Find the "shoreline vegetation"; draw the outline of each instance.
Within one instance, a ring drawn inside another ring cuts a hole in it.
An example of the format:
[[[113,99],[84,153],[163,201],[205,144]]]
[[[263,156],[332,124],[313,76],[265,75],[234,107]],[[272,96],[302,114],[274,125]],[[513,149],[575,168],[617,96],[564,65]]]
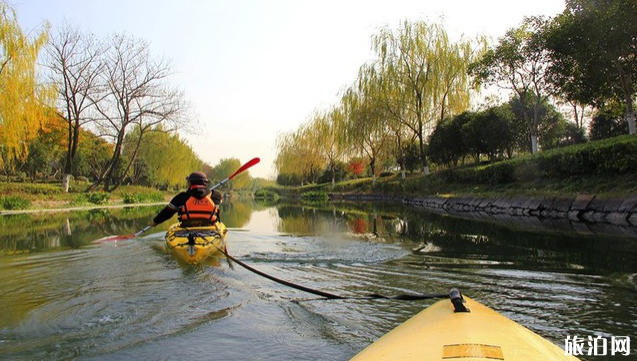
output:
[[[382,194],[394,196],[411,197],[437,196],[444,197],[476,197],[487,198],[507,196],[512,197],[544,198],[549,197],[575,197],[582,194],[594,195],[601,199],[627,198],[637,194],[637,136],[626,135],[618,137],[550,150],[499,161],[440,169],[428,175],[415,174],[403,179],[400,174],[377,178],[375,182],[370,178],[336,183],[313,184],[294,188],[276,187],[269,190],[283,196],[298,196],[305,193],[362,194]]]
[[[575,198],[581,195],[595,196],[599,200],[629,199],[637,194],[637,137],[629,135],[516,157],[512,159],[436,170],[430,174],[409,174],[403,180],[401,173],[375,178],[362,178],[332,183],[313,184],[296,187],[268,186],[254,192],[256,198],[284,198],[323,202],[341,199],[368,199],[381,198],[397,200],[417,197],[460,198],[472,197],[485,199],[502,197],[535,199],[542,198]],[[15,213],[21,210],[27,211],[84,207],[128,206],[142,204],[167,202],[174,195],[174,191],[160,191],[156,189],[138,186],[122,186],[114,192],[85,192],[86,184],[76,183],[67,194],[63,192],[61,183],[0,182],[0,214]]]
[[[122,186],[117,191],[110,193],[102,191],[86,192],[87,183],[81,182],[74,183],[68,193],[63,192],[61,181],[48,183],[14,182],[0,182],[0,215],[60,211],[84,210],[102,208],[120,208],[134,206],[141,206],[165,204],[170,200],[174,192],[162,191],[140,186]]]

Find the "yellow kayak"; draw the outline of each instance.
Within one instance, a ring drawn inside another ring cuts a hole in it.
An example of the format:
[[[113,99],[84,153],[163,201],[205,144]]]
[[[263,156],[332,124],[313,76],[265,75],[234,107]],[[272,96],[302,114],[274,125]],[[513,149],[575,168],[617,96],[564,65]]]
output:
[[[437,302],[397,327],[364,349],[349,361],[400,360],[426,361],[435,360],[469,360],[473,361],[514,360],[522,361],[539,360],[545,361],[560,360],[579,360],[571,355],[566,355],[563,349],[501,314],[474,300],[464,296],[464,302],[444,300]],[[470,312],[454,312],[455,302],[467,308]],[[463,295],[455,298],[462,300]]]
[[[220,222],[216,222],[214,226],[198,227],[182,227],[178,224],[171,225],[166,234],[165,238],[167,247],[177,258],[190,264],[198,264],[204,261],[211,255],[224,249],[227,230],[224,224]]]

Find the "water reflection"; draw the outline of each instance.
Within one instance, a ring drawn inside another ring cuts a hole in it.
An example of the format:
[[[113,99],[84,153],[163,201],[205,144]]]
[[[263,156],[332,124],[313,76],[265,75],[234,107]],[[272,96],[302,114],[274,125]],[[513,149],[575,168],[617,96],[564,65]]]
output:
[[[634,272],[637,268],[636,240],[630,238],[566,233],[526,231],[500,224],[467,220],[415,210],[398,204],[336,203],[320,207],[295,204],[280,204],[274,207],[249,200],[231,199],[222,204],[222,219],[229,228],[240,228],[249,223],[254,212],[276,209],[278,217],[275,227],[277,232],[294,236],[329,235],[344,234],[354,237],[384,242],[405,244],[422,262],[430,264],[459,263],[474,265],[486,265],[497,263],[505,266],[595,272]],[[52,249],[76,249],[81,248],[104,236],[133,234],[143,227],[162,207],[154,206],[55,213],[6,215],[0,217],[0,255],[40,252]],[[156,231],[166,230],[171,220],[157,227]]]
[[[353,236],[408,244],[414,254],[422,255],[422,261],[431,264],[454,263],[465,263],[473,266],[478,265],[500,264],[518,268],[565,269],[592,272],[635,272],[637,268],[637,240],[619,236],[584,235],[578,233],[525,231],[518,228],[512,229],[503,224],[474,221],[415,210],[398,205],[345,204],[341,203],[321,208],[293,205],[279,206],[280,232],[302,236],[315,234],[348,233]]]
[[[92,241],[108,235],[133,233],[144,227],[162,206],[78,212],[0,216],[0,288],[4,309],[0,321],[0,359],[80,359],[103,360],[128,359],[159,359],[183,352],[186,343],[190,358],[206,359],[213,351],[217,359],[242,359],[248,352],[269,360],[347,359],[363,347],[424,307],[427,303],[382,301],[288,302],[307,298],[307,294],[275,284],[218,258],[201,267],[181,267],[163,248],[162,232],[171,222],[144,235],[143,242],[128,241],[95,245]],[[426,213],[397,204],[336,203],[317,208],[296,204],[263,204],[232,198],[222,205],[222,219],[230,229],[229,242],[231,253],[264,272],[319,290],[346,295],[444,292],[454,286],[561,345],[567,335],[583,337],[599,334],[620,336],[634,334],[636,252],[634,239],[559,233],[540,233]]]
[[[90,244],[95,240],[105,236],[114,235],[125,235],[134,233],[143,228],[159,209],[158,207],[128,207],[120,209],[96,209],[84,211],[38,213],[7,215],[0,216],[0,255],[40,252],[55,249],[77,249]]]

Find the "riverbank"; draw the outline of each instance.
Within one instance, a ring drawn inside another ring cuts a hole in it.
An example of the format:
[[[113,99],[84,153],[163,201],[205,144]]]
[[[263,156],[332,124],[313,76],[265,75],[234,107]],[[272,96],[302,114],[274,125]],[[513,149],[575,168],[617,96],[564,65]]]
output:
[[[328,195],[332,202],[346,201],[367,202],[399,202],[407,206],[442,215],[471,220],[485,221],[527,231],[573,232],[589,235],[619,235],[637,239],[637,196],[629,196],[625,198],[598,198],[594,195],[584,194],[573,197],[562,196],[554,197],[495,196],[491,197],[457,196],[450,197],[436,196],[415,196],[403,197],[384,194],[354,194],[332,193]]]
[[[399,202],[409,206],[440,214],[469,219],[503,223],[526,230],[530,229],[575,232],[586,234],[623,234],[637,237],[637,177],[632,174],[594,174],[583,177],[557,178],[522,178],[499,184],[472,184],[450,181],[446,175],[415,175],[403,180],[400,176],[378,178],[375,184],[358,180],[345,183],[301,187],[284,191],[285,196],[297,196],[306,192],[326,192],[331,201],[388,202]]]
[[[36,213],[59,212],[83,211],[97,209],[116,209],[130,207],[152,206],[165,205],[165,202],[139,203],[127,203],[119,202],[116,204],[101,205],[85,206],[70,206],[65,202],[46,202],[46,203],[38,205],[31,209],[13,210],[0,210],[0,215],[6,215],[25,214]]]
[[[68,192],[63,192],[61,183],[9,182],[0,182],[0,215],[5,214],[33,213],[51,211],[60,211],[83,210],[102,208],[120,208],[138,205],[165,204],[174,194],[146,187],[136,186],[122,186],[114,192],[105,192],[101,191],[91,192],[86,192],[87,184],[74,184]]]
[[[584,194],[573,197],[535,198],[513,197],[502,197],[488,198],[468,197],[446,198],[437,196],[405,198],[402,203],[442,214],[446,214],[464,218],[483,219],[516,224],[525,228],[573,231],[580,233],[622,233],[637,237],[637,196],[631,196],[627,198],[608,199],[598,198],[594,195]]]

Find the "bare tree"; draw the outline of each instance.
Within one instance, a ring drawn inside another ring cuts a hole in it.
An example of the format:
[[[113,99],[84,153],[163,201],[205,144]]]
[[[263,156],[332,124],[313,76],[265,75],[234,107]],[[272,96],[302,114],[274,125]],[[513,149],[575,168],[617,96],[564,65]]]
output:
[[[63,190],[68,193],[69,182],[73,168],[73,162],[78,148],[81,127],[95,120],[89,113],[94,103],[90,100],[97,95],[100,74],[104,68],[100,60],[100,47],[92,34],[81,34],[77,28],[65,23],[52,38],[46,50],[48,56],[46,64],[51,71],[49,75],[51,81],[56,85],[59,114],[67,123],[68,138],[63,175]]]
[[[171,74],[171,64],[163,59],[157,60],[151,57],[148,42],[126,35],[116,34],[108,40],[108,47],[104,53],[104,72],[100,73],[103,86],[99,96],[93,100],[101,119],[97,122],[104,136],[112,138],[114,143],[113,155],[99,178],[90,188],[93,189],[103,182],[106,190],[111,191],[119,186],[130,169],[144,134],[162,124],[163,131],[172,131],[184,125],[183,116],[187,108],[182,92],[169,85],[168,78]],[[126,164],[122,164],[122,153],[126,134],[134,127],[139,129],[137,141]]]

